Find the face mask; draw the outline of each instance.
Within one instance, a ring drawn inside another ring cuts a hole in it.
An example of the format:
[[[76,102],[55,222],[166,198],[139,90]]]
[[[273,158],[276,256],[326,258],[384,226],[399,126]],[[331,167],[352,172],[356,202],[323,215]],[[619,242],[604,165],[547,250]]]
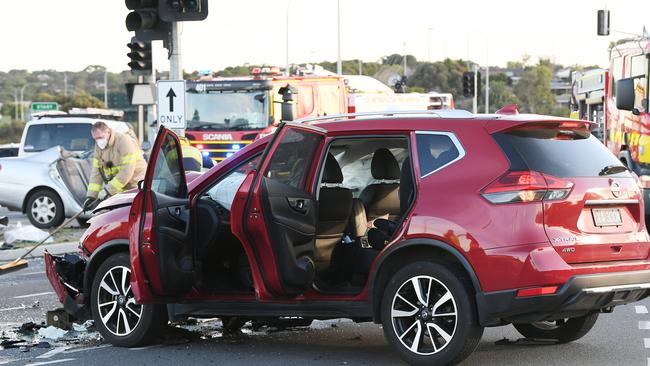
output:
[[[108,139],[104,138],[101,138],[96,140],[96,143],[99,148],[102,149],[106,148],[106,147],[108,143]]]

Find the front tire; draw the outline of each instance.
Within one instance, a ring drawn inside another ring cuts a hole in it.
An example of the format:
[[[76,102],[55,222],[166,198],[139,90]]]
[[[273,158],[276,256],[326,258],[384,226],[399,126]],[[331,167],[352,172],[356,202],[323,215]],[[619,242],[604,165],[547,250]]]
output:
[[[580,317],[558,320],[550,322],[537,322],[525,324],[513,324],[517,331],[527,338],[556,340],[562,343],[572,342],[581,338],[587,334],[593,327],[598,319],[599,313],[593,313]]]
[[[432,262],[415,262],[405,266],[389,280],[382,299],[381,314],[383,329],[386,338],[403,360],[412,365],[452,365],[460,362],[469,356],[477,346],[483,333],[483,328],[478,324],[475,303],[472,295],[471,286],[462,272],[440,263]]]
[[[130,284],[130,262],[128,253],[116,253],[107,258],[99,267],[92,282],[91,295],[91,307],[95,325],[104,339],[115,346],[124,347],[132,347],[144,345],[152,342],[159,334],[167,320],[164,306],[155,304],[140,305],[136,303]]]
[[[65,218],[63,204],[61,199],[56,192],[45,189],[40,189],[30,195],[26,205],[26,214],[31,224],[40,229],[46,229],[59,226]]]

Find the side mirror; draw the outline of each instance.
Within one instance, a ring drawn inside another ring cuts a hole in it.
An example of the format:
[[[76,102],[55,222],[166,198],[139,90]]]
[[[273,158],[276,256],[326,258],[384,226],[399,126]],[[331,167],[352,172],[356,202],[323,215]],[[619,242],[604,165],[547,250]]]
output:
[[[294,87],[288,84],[286,86],[279,89],[278,93],[282,95],[281,121],[286,122],[295,120],[294,111],[294,105],[293,103],[294,99],[294,95],[298,93],[298,90]]]
[[[624,78],[626,79],[621,79],[616,82],[616,105],[617,109],[622,110],[632,111],[635,109],[634,106],[635,97],[634,88],[634,78]]]
[[[610,21],[609,10],[598,10],[597,15],[597,35],[600,36],[608,36],[610,33]]]
[[[144,190],[144,180],[140,180],[139,182],[138,180],[137,186],[140,191]]]

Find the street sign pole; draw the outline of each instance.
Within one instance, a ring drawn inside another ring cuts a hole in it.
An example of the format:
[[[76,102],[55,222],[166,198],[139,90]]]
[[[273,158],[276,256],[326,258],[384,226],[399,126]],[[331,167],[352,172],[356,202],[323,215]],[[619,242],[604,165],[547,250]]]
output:
[[[171,22],[170,50],[169,55],[170,66],[169,77],[170,80],[183,80],[181,57],[181,47],[180,26],[180,22]],[[185,132],[183,126],[183,129],[174,129],[175,133],[180,136],[184,136]],[[185,91],[183,90],[183,96]]]

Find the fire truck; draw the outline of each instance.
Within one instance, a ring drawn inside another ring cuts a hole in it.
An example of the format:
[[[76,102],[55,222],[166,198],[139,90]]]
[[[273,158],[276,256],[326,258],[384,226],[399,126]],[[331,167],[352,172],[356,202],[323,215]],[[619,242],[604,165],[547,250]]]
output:
[[[223,160],[253,141],[261,135],[269,134],[281,120],[289,120],[312,116],[319,116],[345,113],[347,109],[347,95],[343,77],[336,75],[317,75],[299,71],[298,75],[282,76],[278,67],[266,68],[253,68],[251,76],[226,78],[221,77],[186,81],[186,111],[187,127],[185,133],[191,144],[201,150],[202,154],[216,162]]]
[[[572,80],[571,117],[576,119],[587,120],[594,122],[595,126],[592,132],[599,140],[605,142],[605,96],[609,90],[607,81],[609,77],[607,69],[591,69],[583,71],[574,71],[572,74]]]
[[[634,39],[623,40],[615,43],[610,50],[610,65],[605,92],[606,96],[605,111],[605,143],[611,151],[633,171],[640,177],[644,189],[645,213],[650,213],[650,114],[648,110],[648,82],[650,47],[650,39],[643,37]]]

